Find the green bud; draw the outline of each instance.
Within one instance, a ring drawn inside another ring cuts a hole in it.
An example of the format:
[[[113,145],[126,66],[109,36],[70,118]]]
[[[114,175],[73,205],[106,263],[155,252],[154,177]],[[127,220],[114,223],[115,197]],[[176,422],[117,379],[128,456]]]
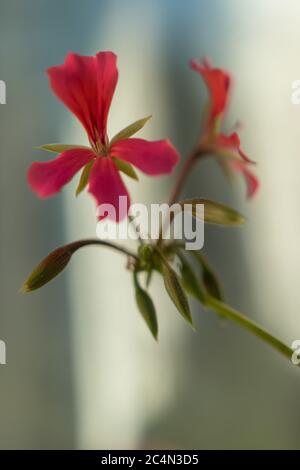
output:
[[[183,207],[186,205],[185,209],[188,210],[190,205],[191,212],[194,217],[201,217],[202,213],[198,214],[197,209],[197,205],[204,204],[204,221],[207,223],[216,224],[226,226],[235,226],[243,224],[245,222],[245,218],[239,213],[233,209],[218,202],[207,199],[201,198],[194,199],[189,199],[180,201],[179,204]]]
[[[25,293],[30,292],[37,289],[41,287],[47,283],[59,274],[66,267],[70,260],[73,252],[68,246],[58,248],[52,252],[45,258],[41,261],[26,280],[21,288],[21,292]]]
[[[153,246],[149,244],[141,244],[138,249],[138,253],[142,269],[149,269],[152,265],[153,258],[154,252]]]

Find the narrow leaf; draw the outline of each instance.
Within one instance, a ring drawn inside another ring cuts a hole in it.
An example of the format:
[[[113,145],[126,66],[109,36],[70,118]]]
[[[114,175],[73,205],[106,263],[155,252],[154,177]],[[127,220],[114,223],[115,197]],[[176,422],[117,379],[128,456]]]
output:
[[[137,180],[139,179],[137,174],[134,169],[133,166],[126,162],[116,157],[112,157],[114,162],[119,170],[131,178]]]
[[[154,305],[151,298],[147,292],[141,287],[138,281],[137,275],[135,272],[133,278],[134,278],[135,296],[137,305],[140,312],[151,332],[154,338],[157,340],[158,332],[158,326],[156,313]]]
[[[94,160],[93,160],[88,163],[85,166],[82,171],[79,183],[76,190],[76,196],[78,196],[85,188],[88,182],[90,172],[94,162]]]
[[[198,251],[191,251],[191,253],[197,260],[202,270],[202,280],[205,287],[208,293],[213,297],[222,301],[224,300],[224,296],[223,289],[217,274],[208,262],[208,260]]]
[[[144,118],[136,121],[122,130],[114,136],[110,142],[110,146],[114,144],[118,141],[126,139],[130,137],[144,127],[147,122],[152,116],[148,116]]]
[[[181,262],[181,271],[182,283],[185,290],[191,294],[195,298],[199,301],[204,304],[206,303],[206,294],[205,287],[201,283],[194,272],[193,268],[186,258],[182,253],[178,253],[179,258]]]
[[[174,304],[181,315],[192,325],[193,323],[187,297],[181,285],[178,277],[174,270],[169,266],[163,263],[162,270],[165,287],[170,298]]]
[[[186,210],[191,210],[194,217],[202,218],[202,211],[197,211],[197,205],[204,204],[204,221],[208,223],[217,224],[227,226],[235,226],[243,224],[245,222],[245,218],[239,213],[233,209],[218,202],[202,198],[197,198],[195,199],[188,199],[180,201],[179,204]]]
[[[167,293],[181,315],[193,326],[193,322],[191,314],[187,297],[178,277],[176,273],[170,265],[164,255],[156,245],[156,251],[161,261],[161,272],[163,276],[165,286]]]
[[[55,153],[61,153],[67,150],[69,150],[79,148],[83,148],[88,149],[89,147],[81,145],[65,144],[60,144],[54,143],[56,144],[46,144],[38,147],[36,148]]]

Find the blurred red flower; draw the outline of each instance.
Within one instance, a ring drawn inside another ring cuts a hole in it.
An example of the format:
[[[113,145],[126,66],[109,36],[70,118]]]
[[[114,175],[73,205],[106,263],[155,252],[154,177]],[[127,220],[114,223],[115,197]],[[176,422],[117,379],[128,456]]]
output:
[[[250,165],[255,163],[242,151],[240,144],[240,138],[236,132],[229,135],[222,133],[221,129],[226,111],[229,98],[231,79],[230,75],[225,71],[221,69],[212,67],[208,59],[204,59],[201,63],[196,60],[191,60],[191,67],[203,77],[210,95],[210,100],[208,112],[203,135],[202,135],[200,144],[213,152],[218,156],[227,158],[223,158],[222,164],[225,164],[228,169],[237,173],[241,173],[245,178],[247,186],[247,196],[252,198],[259,188],[259,181],[255,174],[249,169]]]

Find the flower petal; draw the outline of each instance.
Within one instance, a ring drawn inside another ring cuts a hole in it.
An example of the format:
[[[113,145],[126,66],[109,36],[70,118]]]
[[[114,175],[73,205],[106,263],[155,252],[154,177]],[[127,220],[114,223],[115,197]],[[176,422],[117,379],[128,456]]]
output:
[[[120,141],[113,145],[110,150],[110,155],[115,156],[132,164],[145,173],[151,175],[158,175],[170,173],[179,160],[179,155],[177,151],[170,141],[164,140],[150,142],[142,139],[134,138],[124,140]]]
[[[97,99],[98,95],[96,78],[97,76],[97,67],[95,57],[85,56],[81,56],[74,53],[69,53],[66,57],[64,64],[49,68],[47,72],[52,90],[61,101],[68,107],[70,111],[74,113],[84,127],[90,139],[95,141],[96,137],[95,130],[97,126],[98,106]]]
[[[31,165],[28,172],[28,182],[32,190],[42,198],[45,198],[51,196],[60,191],[61,188],[70,181],[75,174],[86,164],[95,157],[94,153],[89,149],[78,148],[65,151],[59,155],[53,160],[46,162],[36,162]]]
[[[254,173],[250,171],[247,164],[241,161],[235,160],[231,160],[229,164],[233,171],[240,173],[244,176],[246,182],[247,188],[247,198],[251,198],[255,195],[258,190],[260,185],[257,177]]]
[[[130,204],[130,199],[127,190],[115,165],[110,157],[99,157],[96,161],[91,170],[89,181],[89,186],[88,190],[94,197],[96,199],[97,207],[103,204],[111,204],[115,209],[115,215],[109,212],[107,214],[108,218],[116,221],[120,221],[126,217]],[[103,215],[99,215],[99,219],[103,219]],[[123,201],[119,199],[123,195]]]
[[[107,137],[106,132],[108,114],[115,89],[118,79],[118,72],[116,64],[117,60],[117,56],[111,52],[101,52],[96,55],[97,67],[97,80],[98,98],[99,116],[98,127],[101,141],[105,143]]]
[[[231,150],[238,153],[241,158],[246,162],[249,163],[254,164],[256,163],[252,160],[241,150],[240,145],[240,139],[237,133],[235,132],[228,136],[222,133],[217,136],[216,142],[217,146],[223,149],[227,150]]]
[[[203,60],[200,64],[197,60],[192,60],[191,65],[192,69],[199,73],[203,78],[206,84],[210,94],[211,100],[211,106],[210,111],[209,124],[212,124],[216,117],[223,113],[225,110],[228,100],[230,84],[231,79],[229,74],[225,71],[221,69],[212,67],[207,60]]]
[[[108,112],[117,81],[118,73],[116,67],[116,56],[111,52],[100,52],[95,57],[91,56],[83,56],[73,53],[69,53],[66,58],[64,64],[49,68],[47,71],[51,87],[56,96],[75,114],[84,127],[90,139],[95,142],[100,138],[103,144],[106,137],[106,125]]]

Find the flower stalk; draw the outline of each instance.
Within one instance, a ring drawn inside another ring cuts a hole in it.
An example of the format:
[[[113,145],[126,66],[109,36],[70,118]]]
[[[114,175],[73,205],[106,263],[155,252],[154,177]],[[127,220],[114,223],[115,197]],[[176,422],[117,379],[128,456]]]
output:
[[[182,168],[178,175],[177,179],[175,183],[169,199],[169,206],[172,206],[177,200],[185,184],[187,179],[197,160],[197,159],[200,155],[199,151],[193,151],[190,155],[186,160],[183,167]]]
[[[293,350],[285,344],[270,333],[265,329],[255,322],[251,320],[246,316],[240,312],[225,304],[219,300],[211,296],[208,296],[206,302],[206,306],[211,309],[216,313],[231,320],[240,326],[246,329],[272,347],[283,355],[291,361]]]

